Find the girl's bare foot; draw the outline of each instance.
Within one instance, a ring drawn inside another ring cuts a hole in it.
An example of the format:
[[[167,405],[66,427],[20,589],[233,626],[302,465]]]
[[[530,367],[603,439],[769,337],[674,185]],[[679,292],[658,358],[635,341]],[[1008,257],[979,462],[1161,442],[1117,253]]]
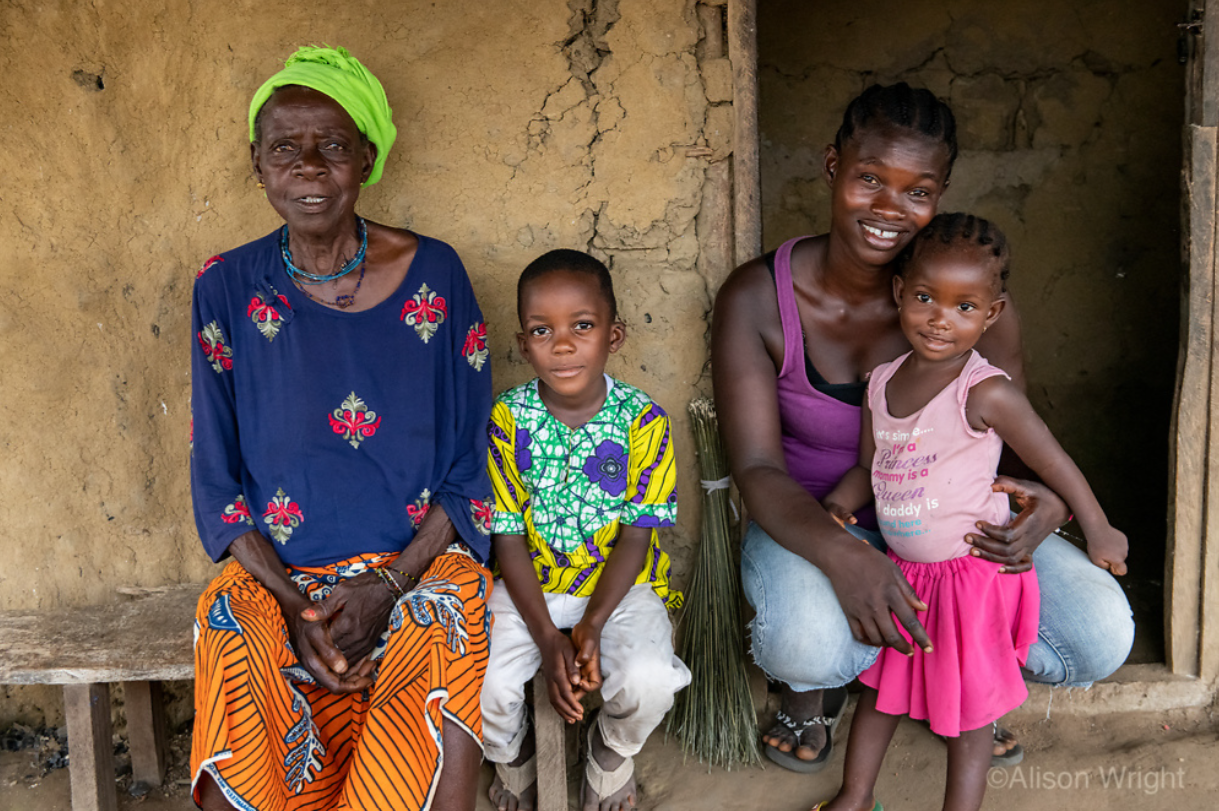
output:
[[[604,797],[599,796],[589,783],[587,770],[581,797],[582,811],[632,811],[636,808],[637,790],[633,771],[623,786]],[[606,745],[600,732],[599,725],[594,721],[589,733],[589,750],[586,756],[596,764],[600,771],[608,774],[626,765],[629,759],[615,752]]]
[[[811,761],[817,758],[826,742],[826,727],[820,724],[815,724],[804,728],[798,740],[791,727],[781,722],[776,722],[772,728],[762,736],[762,741],[784,753],[795,751],[795,756],[802,760]],[[798,693],[785,684],[781,688],[781,710],[798,729],[808,719],[822,714],[823,707],[824,689]]]

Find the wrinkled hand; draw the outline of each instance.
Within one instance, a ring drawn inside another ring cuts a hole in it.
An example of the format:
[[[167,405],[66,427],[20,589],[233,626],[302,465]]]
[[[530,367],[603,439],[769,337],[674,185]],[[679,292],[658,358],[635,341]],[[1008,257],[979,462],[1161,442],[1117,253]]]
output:
[[[579,672],[580,680],[574,692],[578,700],[601,687],[602,675],[600,667],[600,646],[601,630],[580,622],[572,629],[571,642],[576,652],[575,663]]]
[[[388,626],[388,619],[394,603],[393,596],[382,581],[371,571],[339,582],[326,598],[313,604],[302,612],[302,618],[310,624],[323,626],[333,645],[340,650],[348,663],[354,662],[363,664]]]
[[[1003,573],[1020,573],[1031,569],[1033,552],[1047,536],[1068,520],[1069,513],[1065,502],[1049,488],[1041,483],[999,475],[992,486],[993,491],[1006,493],[1013,497],[1020,511],[1007,525],[998,525],[980,521],[975,524],[983,534],[967,534],[964,541],[974,547],[973,555],[1001,564]]]
[[[548,693],[552,706],[569,724],[583,719],[583,707],[575,690],[580,683],[580,671],[575,662],[575,649],[571,640],[556,628],[540,642],[539,649],[542,655],[542,667],[547,679]]]
[[[1087,553],[1091,561],[1097,566],[1108,570],[1113,574],[1118,576],[1127,574],[1127,567],[1125,563],[1128,551],[1128,543],[1126,535],[1110,526],[1101,531],[1087,534]]]
[[[328,623],[307,619],[303,614],[313,611],[313,606],[307,604],[307,599],[302,597],[302,602],[281,606],[291,645],[301,665],[312,675],[316,682],[332,693],[339,694],[359,692],[371,686],[372,662],[365,660],[358,660],[353,668],[349,660],[334,643]]]
[[[834,552],[831,564],[824,569],[832,584],[855,639],[875,647],[890,647],[906,655],[913,654],[913,648],[899,630],[895,618],[923,651],[932,652],[931,643],[915,612],[927,610],[899,569],[887,556],[867,544],[852,543]]]

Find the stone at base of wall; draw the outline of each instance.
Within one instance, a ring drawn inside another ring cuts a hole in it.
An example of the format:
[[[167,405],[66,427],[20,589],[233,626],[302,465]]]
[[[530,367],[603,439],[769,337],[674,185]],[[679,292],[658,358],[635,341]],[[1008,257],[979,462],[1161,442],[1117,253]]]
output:
[[[1211,706],[1215,701],[1217,685],[1202,679],[1172,674],[1164,664],[1123,665],[1113,676],[1086,689],[1051,688],[1047,685],[1028,683],[1029,697],[1019,708],[1004,716],[1005,721],[1018,725],[1040,721],[1049,715],[1064,714],[1090,716],[1128,712],[1161,712]],[[781,704],[778,692],[765,692],[765,680],[759,669],[751,663],[749,668],[755,703],[762,721],[773,717]]]
[[[1029,683],[1029,697],[1020,708],[1005,717],[1016,723],[1039,720],[1051,714],[1099,715],[1120,712],[1158,712],[1209,706],[1215,699],[1215,684],[1202,679],[1172,674],[1164,664],[1124,665],[1112,676],[1086,690],[1057,688]]]

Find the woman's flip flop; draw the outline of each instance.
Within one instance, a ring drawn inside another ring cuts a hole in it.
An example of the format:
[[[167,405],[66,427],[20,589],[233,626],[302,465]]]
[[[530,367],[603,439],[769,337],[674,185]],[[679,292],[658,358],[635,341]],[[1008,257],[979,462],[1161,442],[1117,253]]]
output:
[[[1015,766],[1022,762],[1024,755],[1023,747],[1017,740],[1015,735],[1008,729],[1001,727],[996,722],[992,724],[994,730],[993,739],[995,745],[1006,744],[1010,741],[1017,741],[1014,745],[1001,754],[992,754],[990,768],[1007,768]],[[941,740],[946,742],[948,738],[934,733]],[[921,720],[920,723],[929,726],[927,720]]]
[[[828,764],[832,756],[833,748],[833,734],[845,711],[848,695],[845,687],[825,689],[823,701],[823,714],[812,717],[802,722],[796,722],[780,709],[775,720],[788,729],[795,739],[796,743],[791,752],[784,752],[771,744],[765,744],[764,750],[767,757],[776,764],[791,771],[810,774],[818,772]],[[813,725],[823,725],[826,729],[826,743],[815,758],[811,760],[803,760],[795,753],[801,744],[802,734]]]
[[[1015,735],[1009,729],[998,727],[997,721],[994,725],[994,733],[993,737],[995,745],[1002,744],[1006,746],[1008,742],[1015,741],[1014,745],[1002,754],[992,754],[991,768],[1001,768],[1012,767],[1021,763],[1024,756],[1024,751],[1022,746],[1016,739]]]

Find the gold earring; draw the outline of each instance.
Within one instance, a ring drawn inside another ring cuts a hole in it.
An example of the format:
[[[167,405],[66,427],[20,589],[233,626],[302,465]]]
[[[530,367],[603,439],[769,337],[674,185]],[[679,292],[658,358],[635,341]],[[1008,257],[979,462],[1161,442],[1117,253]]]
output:
[[[265,184],[262,180],[258,180],[260,181],[257,181],[256,186],[259,190],[265,189]]]

